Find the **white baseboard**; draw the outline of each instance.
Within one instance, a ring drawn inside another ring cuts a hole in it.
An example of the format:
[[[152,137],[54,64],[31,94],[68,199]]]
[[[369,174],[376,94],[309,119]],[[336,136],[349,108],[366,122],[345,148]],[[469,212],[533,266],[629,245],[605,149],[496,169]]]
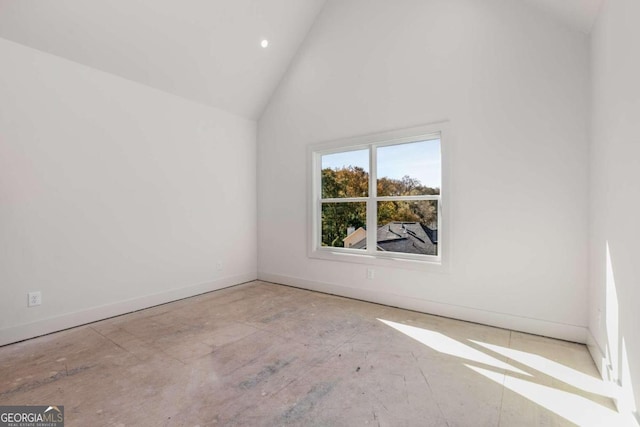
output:
[[[616,390],[621,391],[619,382],[613,378],[613,373],[607,360],[606,354],[589,329],[587,330],[587,347],[592,358],[599,372],[604,383],[612,390]],[[618,411],[625,417],[626,424],[630,427],[640,427],[640,415],[637,411],[633,411],[621,401],[619,393],[614,391],[612,399]]]
[[[139,310],[224,288],[251,281],[256,280],[257,276],[254,272],[219,279],[195,285],[170,290],[131,299],[108,304],[44,319],[29,323],[10,327],[0,330],[0,346],[47,334]]]
[[[607,366],[606,357],[602,349],[592,334],[590,330],[587,330],[587,339],[586,344],[590,354],[601,376],[604,381],[609,381],[610,375],[608,371]]]
[[[487,325],[565,340],[585,344],[587,337],[587,327],[565,324],[472,308],[389,293],[349,287],[345,286],[308,280],[294,277],[264,272],[258,272],[258,279],[265,281],[352,298],[397,307]]]

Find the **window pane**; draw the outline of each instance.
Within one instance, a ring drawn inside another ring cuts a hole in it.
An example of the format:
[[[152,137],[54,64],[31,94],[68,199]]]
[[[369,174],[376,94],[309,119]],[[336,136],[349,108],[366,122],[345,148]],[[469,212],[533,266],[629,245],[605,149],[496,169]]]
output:
[[[440,194],[441,180],[441,170],[440,139],[380,147],[377,150],[377,196],[435,195]]]
[[[377,250],[382,251],[430,255],[438,255],[438,217],[437,200],[428,201],[384,201],[377,204],[378,209]]]
[[[368,197],[369,173],[369,149],[322,155],[322,198],[337,198]]]
[[[355,249],[366,249],[366,202],[352,202],[348,203],[322,203],[322,246],[339,247],[343,247]]]

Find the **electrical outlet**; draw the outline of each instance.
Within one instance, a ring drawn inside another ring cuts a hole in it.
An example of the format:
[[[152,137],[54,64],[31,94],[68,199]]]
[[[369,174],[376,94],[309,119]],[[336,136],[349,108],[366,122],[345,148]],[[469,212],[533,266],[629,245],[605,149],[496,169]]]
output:
[[[36,291],[38,292],[29,292],[28,295],[28,307],[38,306],[42,304],[42,296],[40,291]]]
[[[367,279],[372,280],[375,278],[375,270],[370,268],[368,268],[367,271]]]

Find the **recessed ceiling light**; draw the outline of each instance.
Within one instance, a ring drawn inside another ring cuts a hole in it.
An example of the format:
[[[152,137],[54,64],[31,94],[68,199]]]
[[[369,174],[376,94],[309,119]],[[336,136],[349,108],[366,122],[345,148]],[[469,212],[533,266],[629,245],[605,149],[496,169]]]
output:
[[[267,48],[269,44],[269,41],[265,39],[264,38],[261,42],[261,46],[264,48]]]

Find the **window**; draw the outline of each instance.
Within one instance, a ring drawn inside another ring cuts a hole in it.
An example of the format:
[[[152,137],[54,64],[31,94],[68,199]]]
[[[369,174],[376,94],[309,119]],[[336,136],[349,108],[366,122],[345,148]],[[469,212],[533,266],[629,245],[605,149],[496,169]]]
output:
[[[410,261],[414,264],[441,264],[443,259],[443,196],[442,127],[431,126],[311,146],[312,179],[310,227],[311,256],[315,257],[368,263]]]

